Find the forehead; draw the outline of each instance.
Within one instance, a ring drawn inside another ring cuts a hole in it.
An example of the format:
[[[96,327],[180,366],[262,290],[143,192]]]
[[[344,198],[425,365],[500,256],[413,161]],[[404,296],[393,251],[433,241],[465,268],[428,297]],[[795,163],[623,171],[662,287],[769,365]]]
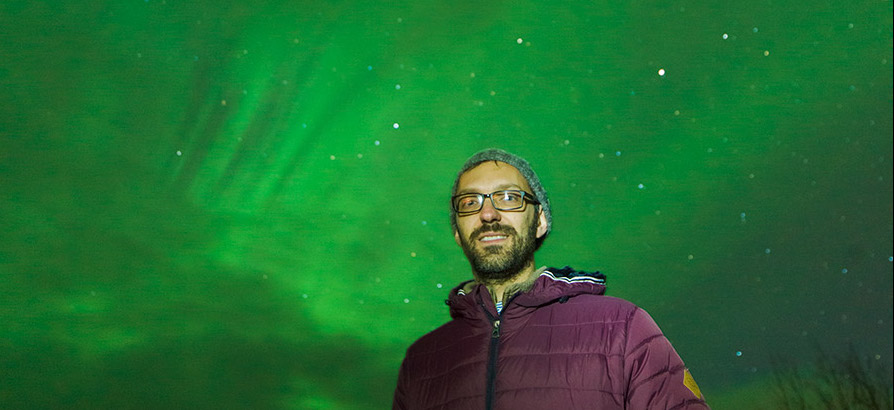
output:
[[[520,172],[513,166],[503,162],[495,161],[486,161],[470,169],[461,175],[457,188],[457,194],[469,192],[488,193],[496,190],[505,189],[520,189],[530,192],[531,188]]]

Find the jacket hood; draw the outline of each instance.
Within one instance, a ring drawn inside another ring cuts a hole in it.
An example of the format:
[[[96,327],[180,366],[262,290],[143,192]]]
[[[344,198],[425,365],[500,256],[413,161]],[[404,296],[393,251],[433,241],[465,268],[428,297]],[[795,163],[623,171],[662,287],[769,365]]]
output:
[[[568,266],[562,268],[550,268],[542,269],[540,274],[534,281],[529,291],[511,297],[511,305],[516,305],[531,308],[566,300],[572,297],[584,294],[601,295],[605,294],[605,276],[599,272],[592,272],[578,271]],[[451,318],[466,317],[473,318],[481,313],[480,305],[493,299],[486,286],[471,280],[460,284],[452,290],[446,302],[450,307]],[[506,310],[510,304],[504,301]]]

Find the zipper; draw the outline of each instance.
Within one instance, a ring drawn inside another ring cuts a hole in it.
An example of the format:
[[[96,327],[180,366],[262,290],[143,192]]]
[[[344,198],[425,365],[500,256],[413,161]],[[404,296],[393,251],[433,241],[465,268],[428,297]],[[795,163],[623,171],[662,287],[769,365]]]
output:
[[[495,395],[495,389],[497,370],[497,364],[499,356],[499,345],[501,334],[502,317],[503,313],[507,311],[508,307],[511,302],[518,294],[511,297],[507,300],[498,316],[494,317],[487,309],[484,303],[479,303],[482,309],[492,324],[491,338],[490,338],[487,368],[485,407],[486,410],[492,410],[494,405]]]
[[[485,409],[489,410],[493,409],[498,356],[499,352],[500,328],[501,322],[500,318],[494,318],[485,308],[485,310],[493,325],[489,346],[487,367],[486,390],[486,404]]]

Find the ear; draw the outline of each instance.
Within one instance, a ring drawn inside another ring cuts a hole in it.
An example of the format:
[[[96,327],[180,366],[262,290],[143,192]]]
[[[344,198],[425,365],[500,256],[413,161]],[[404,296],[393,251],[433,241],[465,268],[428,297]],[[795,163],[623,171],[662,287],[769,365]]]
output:
[[[454,230],[454,237],[457,244],[458,245],[461,247],[462,247],[462,245],[459,232],[457,231],[459,230]]]
[[[538,213],[536,237],[539,238],[543,237],[547,232],[547,220],[545,214],[542,207],[539,207],[539,211]]]

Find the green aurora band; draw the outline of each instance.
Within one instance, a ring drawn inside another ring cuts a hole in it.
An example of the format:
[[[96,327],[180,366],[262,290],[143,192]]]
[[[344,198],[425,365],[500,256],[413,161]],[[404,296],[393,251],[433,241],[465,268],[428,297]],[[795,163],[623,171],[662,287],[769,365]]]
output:
[[[61,2],[12,0],[0,3],[0,352],[0,408],[215,408],[388,409],[402,353],[413,340],[449,319],[444,303],[448,290],[471,275],[447,220],[449,188],[462,161],[478,149],[495,146],[526,156],[543,179],[553,204],[554,231],[537,255],[537,264],[603,271],[608,277],[608,294],[630,300],[649,310],[685,360],[711,405],[719,409],[750,409],[772,400],[774,356],[809,367],[819,346],[831,355],[854,350],[890,373],[892,356],[892,1],[720,2],[533,2],[194,1],[156,0]]]

